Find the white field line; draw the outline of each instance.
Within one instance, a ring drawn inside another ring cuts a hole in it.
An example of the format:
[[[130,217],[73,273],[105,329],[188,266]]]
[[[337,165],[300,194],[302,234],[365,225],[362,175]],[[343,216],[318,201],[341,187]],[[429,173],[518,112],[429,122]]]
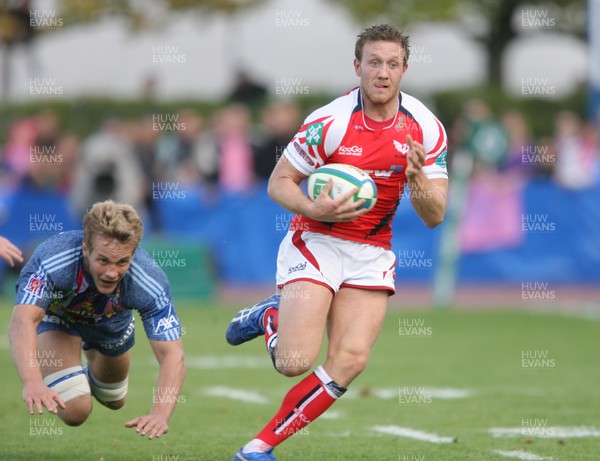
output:
[[[466,389],[444,388],[427,388],[427,386],[424,390],[425,395],[429,395],[433,398],[442,399],[460,399],[469,397],[473,395],[473,391]]]
[[[554,458],[549,457],[545,457],[531,453],[520,451],[493,450],[493,452],[501,456],[505,456],[505,457],[523,460],[532,461],[549,461]]]
[[[566,317],[577,319],[581,319],[595,321],[600,321],[600,307],[597,302],[595,303],[590,302],[588,305],[584,304],[585,308],[578,310],[563,310],[558,312],[557,314]]]
[[[546,427],[535,427],[495,428],[491,428],[488,430],[491,435],[496,438],[509,437],[520,437],[543,438],[549,439],[556,438],[575,438],[596,437],[600,437],[600,430],[592,427],[561,427],[550,426]]]
[[[244,368],[256,369],[261,368],[267,368],[272,367],[271,361],[266,354],[263,356],[247,356],[237,355],[215,356],[208,355],[194,356],[190,356],[186,357],[186,367],[194,369],[221,369]]]
[[[414,429],[397,426],[373,426],[371,429],[377,432],[384,434],[416,439],[417,440],[440,444],[445,443],[451,443],[455,442],[455,437],[438,436],[440,435],[425,432]]]
[[[372,395],[378,398],[386,400],[389,399],[398,399],[399,395],[399,389],[375,389],[372,391]]]
[[[411,386],[411,395],[421,395],[424,397],[428,397],[438,399],[460,399],[472,396],[474,392],[468,389],[445,388],[425,387],[419,387]],[[403,387],[396,388],[377,388],[370,391],[367,394],[384,400],[399,399],[402,392]],[[344,396],[344,400],[355,399],[361,397],[360,391],[355,389],[350,389]]]
[[[351,431],[347,430],[348,431],[340,432],[327,432],[322,435],[324,435],[329,437],[340,438],[347,438],[351,436],[352,435]]]
[[[340,419],[342,415],[339,411],[335,411],[329,410],[319,416],[319,419],[323,419],[330,420]]]
[[[237,389],[224,386],[213,386],[201,390],[201,393],[206,396],[229,398],[227,399],[242,401],[247,403],[262,404],[268,403],[268,399],[256,392],[242,389]]]
[[[474,393],[467,389],[444,388],[426,387],[418,387],[410,386],[411,396],[418,392],[419,395],[439,399],[462,399],[470,396]],[[396,389],[374,389],[372,393],[375,396],[382,399],[397,399],[405,387],[400,387]]]
[[[344,393],[343,398],[344,401],[349,400],[353,400],[358,398],[361,397],[360,391],[352,387],[348,389],[346,393]]]

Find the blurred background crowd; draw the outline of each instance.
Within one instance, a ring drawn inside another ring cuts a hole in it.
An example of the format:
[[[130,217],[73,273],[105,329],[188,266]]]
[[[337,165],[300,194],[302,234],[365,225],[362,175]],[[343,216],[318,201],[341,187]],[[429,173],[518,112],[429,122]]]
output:
[[[241,101],[231,100],[206,117],[191,108],[185,108],[173,113],[152,113],[136,118],[124,118],[112,117],[102,120],[96,131],[84,137],[63,128],[57,114],[51,110],[44,110],[24,118],[18,118],[9,125],[1,152],[2,176],[0,186],[5,194],[25,189],[34,189],[58,192],[68,198],[73,215],[80,216],[94,202],[111,197],[115,200],[128,202],[152,217],[148,231],[161,232],[161,223],[154,211],[153,191],[171,188],[188,189],[203,187],[235,193],[249,193],[256,184],[267,180],[279,156],[298,128],[302,118],[300,108],[291,100],[272,101],[264,105],[255,121],[248,105]]]
[[[449,135],[450,207],[445,226],[425,236],[406,203],[398,210],[395,245],[400,254],[428,260],[427,267],[445,266],[428,263],[443,258],[443,240],[455,246],[462,263],[452,269],[461,280],[510,282],[536,280],[563,283],[587,283],[600,281],[600,235],[595,224],[600,217],[600,115],[596,84],[573,75],[569,92],[558,84],[559,71],[572,71],[583,48],[594,56],[591,31],[586,38],[583,17],[595,18],[590,6],[568,0],[550,3],[515,0],[482,3],[469,0],[451,0],[445,6],[409,8],[396,2],[309,0],[300,7],[290,0],[241,2],[171,1],[160,3],[168,12],[121,1],[100,12],[84,2],[19,0],[0,4],[0,77],[0,231],[28,252],[42,237],[80,226],[81,216],[94,202],[108,198],[134,205],[143,215],[147,236],[207,247],[217,278],[228,283],[271,283],[277,244],[289,226],[290,214],[269,203],[265,186],[270,173],[306,115],[358,83],[350,68],[355,34],[368,23],[405,18],[416,32],[403,90],[422,99],[440,118]],[[87,30],[99,37],[101,26],[112,31],[105,42],[127,30],[145,30],[131,55],[131,68],[116,55],[120,45],[83,52],[77,59],[116,63],[101,67],[118,73],[112,93],[75,92],[59,79],[74,75],[72,88],[95,77],[83,64],[74,72],[63,72],[71,62],[58,51],[78,42],[67,38],[72,27],[84,42]],[[188,9],[201,12],[192,23],[198,32],[221,23],[225,44],[168,37],[163,29],[152,36],[164,16],[177,17],[178,33],[187,27]],[[480,75],[477,84],[451,73],[469,66],[469,48],[438,37],[442,52],[436,52],[431,37],[446,32],[450,24],[455,38],[466,29],[485,50],[476,68],[465,75]],[[199,84],[228,81],[231,85],[214,95],[165,96],[167,87],[190,73]],[[126,80],[151,49],[153,72],[138,81],[135,93],[124,97],[119,81]],[[278,41],[301,42],[325,32],[327,47],[301,46],[309,54],[277,50]],[[533,42],[539,51],[524,56],[538,70],[512,69],[518,50],[526,50]],[[320,10],[336,15],[341,39],[332,38]],[[431,281],[436,270],[402,273],[399,280]],[[29,71],[29,85],[13,77],[23,75],[23,62]],[[169,67],[168,60],[179,60],[190,67]],[[439,90],[440,81],[452,82],[452,89]],[[38,39],[38,54],[29,52]],[[349,52],[338,57],[337,46]],[[320,75],[323,86],[311,83]],[[507,90],[516,80],[517,92]],[[33,72],[43,66],[52,71]]]
[[[111,197],[119,201],[127,201],[151,217],[149,232],[161,232],[161,221],[155,210],[157,191],[169,187],[187,189],[202,187],[230,193],[250,193],[268,178],[275,164],[306,115],[295,100],[270,98],[264,88],[257,84],[258,92],[251,101],[236,88],[227,102],[206,116],[191,108],[183,107],[174,113],[151,113],[135,118],[107,117],[90,135],[82,136],[64,127],[57,113],[48,108],[26,117],[17,117],[8,125],[0,154],[0,187],[5,195],[31,189],[59,193],[69,200],[71,212],[78,217],[95,202]],[[490,186],[490,193],[502,194],[503,189],[514,190],[530,180],[546,179],[561,188],[579,190],[598,187],[600,183],[600,129],[575,111],[563,110],[556,113],[551,135],[537,138],[533,134],[525,115],[517,110],[508,110],[496,115],[483,99],[467,100],[455,119],[444,121],[449,135],[450,159],[458,154],[470,159],[469,173],[473,185]],[[450,170],[456,167],[456,161],[450,161]]]

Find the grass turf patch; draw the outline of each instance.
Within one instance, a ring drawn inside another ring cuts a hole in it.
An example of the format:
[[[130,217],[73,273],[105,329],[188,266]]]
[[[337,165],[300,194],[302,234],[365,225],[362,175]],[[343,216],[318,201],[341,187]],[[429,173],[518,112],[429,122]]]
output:
[[[592,437],[573,438],[553,437],[559,427],[600,427],[596,409],[600,406],[597,390],[600,374],[597,359],[600,322],[556,315],[499,309],[490,311],[390,311],[366,371],[354,381],[349,392],[330,409],[331,419],[320,418],[274,451],[279,460],[328,461],[346,460],[409,461],[508,460],[493,450],[528,452],[556,460],[596,460],[600,439]],[[89,419],[82,427],[68,427],[52,415],[30,416],[21,398],[21,386],[10,358],[6,333],[0,338],[0,362],[5,380],[0,398],[2,442],[0,446],[0,460],[102,460],[144,461],[227,460],[273,416],[287,390],[301,378],[288,379],[274,372],[261,339],[235,348],[225,343],[224,331],[235,310],[228,307],[180,302],[177,307],[182,321],[188,369],[187,379],[167,435],[151,442],[124,427],[125,421],[150,411],[158,367],[139,322],[132,357],[128,401],[123,409],[113,412],[96,403]],[[456,438],[455,443],[439,444],[376,432],[375,426],[408,428],[439,436]],[[206,391],[215,387],[246,391],[261,397],[264,404],[215,396]],[[519,428],[519,436],[496,438],[489,433],[490,428]],[[10,314],[7,301],[2,310],[2,332],[6,332]],[[463,398],[444,398],[453,391],[464,391]]]

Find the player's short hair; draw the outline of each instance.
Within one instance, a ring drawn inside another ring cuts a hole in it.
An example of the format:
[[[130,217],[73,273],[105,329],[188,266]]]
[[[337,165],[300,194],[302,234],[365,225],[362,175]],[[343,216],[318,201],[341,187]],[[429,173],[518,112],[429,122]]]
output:
[[[136,210],[131,206],[127,204],[118,204],[108,199],[107,201],[95,203],[86,214],[83,219],[84,242],[89,250],[93,250],[93,240],[98,235],[102,235],[108,238],[113,238],[122,243],[126,244],[130,244],[137,248],[143,235],[143,224]]]
[[[409,58],[410,52],[409,36],[392,24],[378,24],[364,29],[358,36],[355,46],[355,56],[358,61],[361,61],[362,57],[363,48],[366,42],[381,41],[394,42],[400,44],[404,51],[404,64],[407,64]]]

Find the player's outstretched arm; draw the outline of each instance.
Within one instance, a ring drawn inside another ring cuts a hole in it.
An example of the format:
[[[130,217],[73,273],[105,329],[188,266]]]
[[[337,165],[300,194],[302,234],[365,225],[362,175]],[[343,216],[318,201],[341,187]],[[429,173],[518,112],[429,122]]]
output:
[[[15,267],[15,262],[22,263],[23,261],[22,253],[20,249],[7,239],[4,237],[0,236],[0,258],[5,259],[11,267]]]
[[[282,156],[273,171],[269,180],[268,193],[272,200],[292,212],[320,221],[329,222],[352,221],[368,211],[368,209],[356,210],[366,202],[361,200],[347,205],[346,201],[356,193],[358,189],[354,189],[334,200],[329,195],[333,182],[331,181],[325,186],[316,200],[312,201],[303,192],[299,185],[306,177],[292,165],[286,157]]]
[[[135,418],[125,423],[126,427],[135,427],[137,433],[150,439],[157,438],[168,432],[168,422],[177,404],[180,400],[180,394],[186,374],[182,339],[171,341],[163,341],[149,340],[160,367],[156,388],[153,393],[153,404],[150,414]]]
[[[10,345],[13,359],[19,376],[23,384],[23,398],[26,403],[30,414],[34,414],[34,410],[42,414],[44,406],[50,412],[56,414],[59,408],[65,409],[65,405],[60,396],[44,384],[41,371],[38,365],[37,356],[38,345],[37,338],[37,327],[44,315],[45,309],[32,305],[15,305],[9,328]]]
[[[443,220],[446,210],[448,183],[448,179],[428,179],[423,170],[426,155],[423,145],[415,141],[409,136],[407,136],[407,144],[409,145],[408,162],[406,173],[410,195],[411,202],[415,210],[424,223],[429,227],[432,228],[440,224]]]

